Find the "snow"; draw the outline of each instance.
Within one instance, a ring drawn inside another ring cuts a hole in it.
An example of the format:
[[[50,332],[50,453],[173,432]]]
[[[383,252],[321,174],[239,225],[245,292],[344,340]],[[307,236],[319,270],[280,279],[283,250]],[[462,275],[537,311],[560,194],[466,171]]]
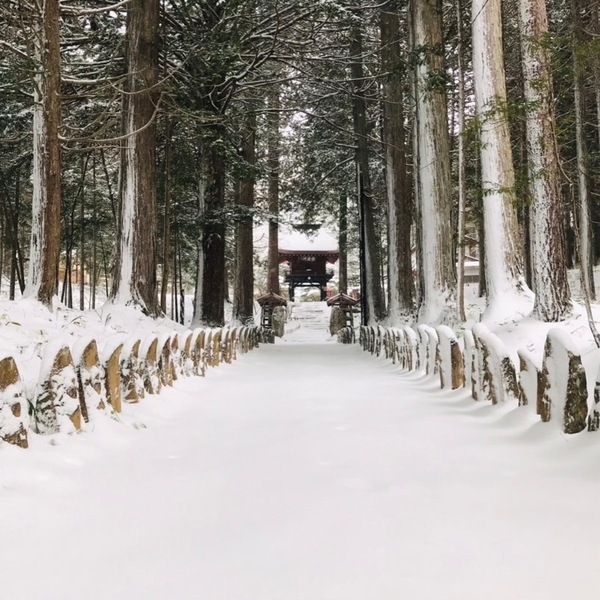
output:
[[[294,229],[290,226],[284,224],[280,224],[278,241],[280,249],[291,250],[338,251],[338,240],[333,236],[331,232],[321,227],[313,237]]]
[[[600,492],[597,470],[600,450],[596,433],[567,436],[537,419],[535,408],[472,402],[467,391],[439,391],[439,377],[404,373],[389,360],[371,358],[355,345],[334,344],[323,326],[327,314],[321,303],[299,303],[292,308],[291,332],[283,339],[242,356],[234,364],[208,370],[207,377],[181,378],[157,396],[147,396],[139,404],[125,405],[118,419],[96,418],[82,435],[31,436],[28,451],[0,443],[0,509],[3,515],[0,553],[2,598],[26,600],[124,599],[281,600],[398,600],[465,600],[522,598],[593,600],[600,580],[597,568],[600,521],[585,506],[593,507]]]

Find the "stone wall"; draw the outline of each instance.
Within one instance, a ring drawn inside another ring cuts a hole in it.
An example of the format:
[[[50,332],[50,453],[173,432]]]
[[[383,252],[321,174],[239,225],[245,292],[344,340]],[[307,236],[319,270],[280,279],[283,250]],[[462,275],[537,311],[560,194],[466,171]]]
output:
[[[72,348],[61,343],[50,342],[42,350],[42,361],[37,385],[32,393],[34,397],[27,397],[15,359],[9,356],[0,359],[0,440],[24,448],[28,448],[28,435],[78,432],[85,428],[85,424],[106,416],[113,417],[121,411],[123,402],[132,403],[143,402],[146,395],[160,393],[163,386],[171,386],[176,379],[192,375],[204,376],[208,366],[216,367],[222,362],[230,363],[240,355],[258,347],[260,336],[259,327],[241,327],[233,329],[198,330],[181,333],[154,335],[144,339],[111,337],[103,342],[102,353],[98,351],[99,344],[93,339],[76,340]]]
[[[597,406],[600,401],[600,373],[586,374],[578,349],[565,331],[557,328],[547,332],[543,361],[539,367],[526,349],[520,349],[517,354],[519,365],[515,363],[504,343],[484,325],[479,323],[459,336],[451,328],[444,326],[434,328],[425,324],[392,328],[377,326],[360,327],[358,336],[345,328],[338,336],[339,342],[350,343],[356,338],[363,349],[373,355],[390,360],[405,372],[421,372],[425,376],[439,379],[440,388],[454,390],[466,387],[474,401],[513,405],[518,408],[535,410],[541,421],[555,423],[565,435],[596,430],[600,429],[600,414]],[[590,393],[587,382],[590,377],[596,382],[594,391]]]

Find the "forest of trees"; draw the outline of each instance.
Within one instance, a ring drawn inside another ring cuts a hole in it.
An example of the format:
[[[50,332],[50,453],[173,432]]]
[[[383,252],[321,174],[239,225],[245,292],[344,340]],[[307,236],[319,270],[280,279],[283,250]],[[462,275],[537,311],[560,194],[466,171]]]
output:
[[[97,296],[184,321],[183,291],[195,289],[193,325],[222,326],[230,290],[235,322],[251,323],[256,285],[253,227],[268,223],[267,290],[279,293],[277,245],[279,223],[290,214],[301,223],[321,223],[338,233],[340,250],[339,291],[348,290],[347,254],[359,248],[364,319],[456,324],[465,320],[463,263],[466,236],[479,240],[480,294],[486,298],[485,317],[496,322],[511,318],[521,299],[535,297],[534,316],[543,321],[560,321],[570,314],[572,301],[566,271],[579,266],[586,303],[595,300],[592,270],[600,251],[600,0],[337,0],[3,0],[0,9],[0,272],[11,299],[23,295],[50,305],[55,296],[72,308],[95,308]]]

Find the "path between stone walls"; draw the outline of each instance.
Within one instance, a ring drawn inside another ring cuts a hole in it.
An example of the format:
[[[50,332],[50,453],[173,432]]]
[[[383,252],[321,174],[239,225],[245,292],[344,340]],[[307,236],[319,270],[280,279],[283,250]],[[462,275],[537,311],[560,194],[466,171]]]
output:
[[[179,379],[173,387],[136,405],[138,428],[100,421],[101,431],[59,439],[56,445],[34,445],[26,451],[3,445],[0,475],[0,508],[3,514],[0,547],[0,598],[25,600],[119,599],[280,600],[442,600],[596,598],[599,579],[600,527],[595,508],[600,492],[596,436],[567,439],[555,429],[535,420],[533,412],[473,402],[464,391],[439,391],[439,379],[403,373],[388,361],[371,357],[355,346],[336,344],[298,344],[281,342],[244,355],[236,363],[212,369],[208,377]]]

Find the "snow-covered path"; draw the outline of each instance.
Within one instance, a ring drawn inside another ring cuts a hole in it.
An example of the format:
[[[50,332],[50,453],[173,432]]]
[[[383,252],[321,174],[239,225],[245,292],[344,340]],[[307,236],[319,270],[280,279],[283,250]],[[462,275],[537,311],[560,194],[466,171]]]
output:
[[[520,600],[597,599],[600,582],[599,440],[593,435],[567,439],[523,412],[475,404],[462,393],[441,393],[433,381],[403,374],[384,361],[370,358],[356,347],[333,344],[295,344],[282,342],[251,353],[233,365],[211,370],[207,378],[178,381],[176,388],[134,407],[147,428],[134,428],[111,422],[92,434],[59,439],[56,446],[37,441],[29,451],[0,446],[0,599],[5,600],[451,600]]]

